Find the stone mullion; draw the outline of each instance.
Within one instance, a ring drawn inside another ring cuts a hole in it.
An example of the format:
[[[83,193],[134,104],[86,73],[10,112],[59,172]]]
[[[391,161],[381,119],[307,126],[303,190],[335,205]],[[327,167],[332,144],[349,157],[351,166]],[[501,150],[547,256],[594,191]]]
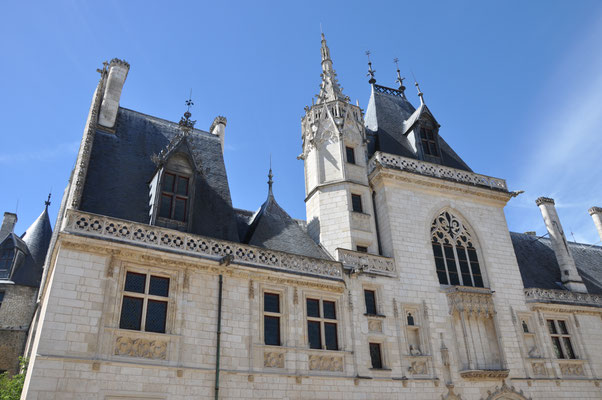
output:
[[[464,311],[458,311],[460,315],[461,324],[465,346],[467,356],[467,360],[469,369],[474,369],[474,365],[473,363],[468,340]]]

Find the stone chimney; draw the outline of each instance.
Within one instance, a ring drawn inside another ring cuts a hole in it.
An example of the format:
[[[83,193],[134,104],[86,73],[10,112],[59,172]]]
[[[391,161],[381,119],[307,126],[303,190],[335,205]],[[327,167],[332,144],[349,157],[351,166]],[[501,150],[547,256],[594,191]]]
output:
[[[220,139],[222,149],[222,153],[224,152],[224,148],[225,130],[227,122],[227,121],[226,117],[221,116],[217,116],[214,120],[210,128],[210,133],[211,133],[219,137]]]
[[[17,215],[14,213],[9,212],[5,212],[1,227],[0,228],[0,241],[1,241],[9,234],[13,232],[17,221]]]
[[[120,98],[122,90],[124,84],[130,67],[128,63],[124,61],[114,58],[110,63],[108,69],[108,75],[104,90],[103,98],[100,109],[98,123],[103,126],[109,128],[114,128],[118,111]]]
[[[540,197],[536,201],[537,206],[539,207],[549,234],[554,252],[560,269],[562,282],[569,290],[577,292],[587,293],[587,290],[579,274],[572,256],[558,216],[555,207],[555,203],[553,199],[544,197]]]
[[[590,215],[591,215],[593,219],[601,240],[602,240],[602,207],[593,207],[588,210],[588,211]]]

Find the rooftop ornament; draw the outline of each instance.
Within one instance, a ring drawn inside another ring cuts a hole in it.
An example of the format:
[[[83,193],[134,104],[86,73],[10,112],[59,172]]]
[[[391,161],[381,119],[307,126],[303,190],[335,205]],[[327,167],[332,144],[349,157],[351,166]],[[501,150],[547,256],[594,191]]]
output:
[[[393,60],[396,66],[397,70],[397,76],[396,83],[398,83],[398,89],[404,96],[405,98],[405,94],[404,92],[406,88],[403,84],[403,79],[404,81],[405,77],[401,77],[400,72],[400,70],[398,64],[399,59],[397,58],[396,58]]]
[[[372,64],[370,59],[370,55],[371,53],[369,50],[364,53],[367,55],[368,59],[369,71],[367,75],[368,76],[370,77],[369,83],[371,84],[375,84],[376,83],[375,74],[375,70],[372,69]]]
[[[196,120],[192,120],[190,119],[191,115],[190,111],[190,107],[194,105],[194,104],[191,98],[192,91],[191,89],[189,99],[185,101],[186,107],[187,105],[187,110],[184,114],[184,116],[180,119],[179,124],[183,131],[187,133],[193,128],[196,122]]]

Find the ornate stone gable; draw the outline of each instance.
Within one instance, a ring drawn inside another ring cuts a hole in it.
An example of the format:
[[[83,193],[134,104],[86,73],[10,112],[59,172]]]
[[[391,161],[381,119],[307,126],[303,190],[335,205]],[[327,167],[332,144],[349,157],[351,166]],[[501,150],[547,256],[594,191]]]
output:
[[[482,397],[481,400],[531,400],[531,398],[524,395],[523,390],[518,390],[513,386],[508,386],[504,380],[501,387],[496,387],[494,391],[487,391],[488,396],[485,398]]]

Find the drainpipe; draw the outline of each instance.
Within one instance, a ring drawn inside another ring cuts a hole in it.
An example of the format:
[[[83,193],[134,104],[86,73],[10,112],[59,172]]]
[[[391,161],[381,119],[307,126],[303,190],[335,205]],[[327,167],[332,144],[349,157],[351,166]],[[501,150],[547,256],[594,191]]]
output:
[[[219,388],[220,366],[220,356],[221,334],[221,326],[222,296],[223,278],[221,274],[219,276],[218,303],[218,315],[217,332],[216,355],[215,380],[215,400],[219,400]]]

